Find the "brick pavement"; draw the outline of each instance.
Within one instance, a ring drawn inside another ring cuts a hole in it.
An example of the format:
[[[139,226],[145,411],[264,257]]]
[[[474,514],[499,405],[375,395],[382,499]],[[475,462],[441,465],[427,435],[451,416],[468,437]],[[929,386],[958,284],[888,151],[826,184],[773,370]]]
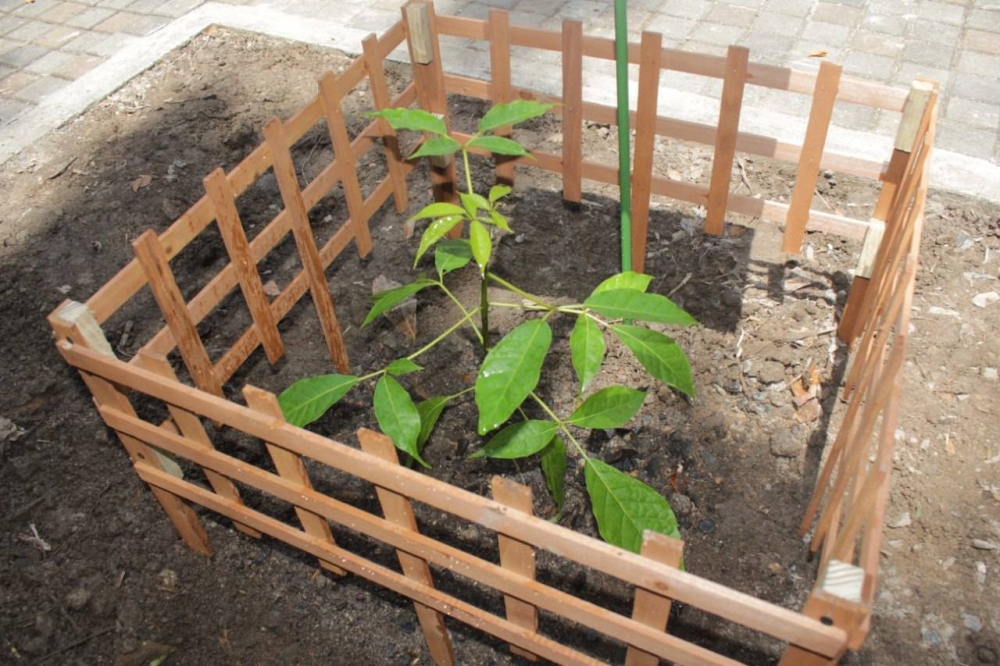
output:
[[[824,50],[850,74],[904,87],[916,76],[932,77],[942,83],[942,111],[938,147],[1000,164],[1000,0],[726,0],[630,0],[630,35],[636,40],[643,29],[663,33],[666,45],[721,55],[730,42],[750,47],[753,60],[782,65],[817,67],[817,60],[809,54]],[[0,128],[12,125],[42,101],[59,95],[66,85],[103,64],[115,54],[199,7],[204,0],[0,0]],[[438,12],[485,18],[490,7],[509,9],[512,22],[556,29],[564,18],[581,19],[588,34],[613,35],[613,14],[611,0],[437,0]],[[223,0],[229,4],[264,6],[293,16],[319,18],[356,30],[380,31],[398,19],[400,0]],[[890,119],[871,109],[840,104],[833,122],[842,126],[889,136],[895,131]],[[775,91],[755,90],[754,106],[805,118],[809,105],[803,97],[791,105],[789,95]],[[672,74],[665,76],[664,87],[699,95],[718,96],[719,82]],[[452,44],[447,48],[465,50],[461,61],[472,70],[488,71],[488,58],[483,47],[469,52],[467,44]],[[528,73],[547,66],[558,72],[558,61],[541,54],[526,66]]]

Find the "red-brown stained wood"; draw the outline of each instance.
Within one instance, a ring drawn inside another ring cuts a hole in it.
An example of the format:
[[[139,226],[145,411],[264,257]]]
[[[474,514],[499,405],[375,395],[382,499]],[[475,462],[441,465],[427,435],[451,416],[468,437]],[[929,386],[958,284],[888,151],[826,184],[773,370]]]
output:
[[[489,97],[494,104],[511,102],[514,98],[511,89],[510,42],[509,31],[509,16],[507,12],[496,8],[490,8],[488,16],[487,32],[489,36],[490,52],[490,67],[491,75]],[[513,187],[514,183],[514,161],[507,156],[495,155],[497,183]],[[512,127],[506,126],[493,131],[494,135],[512,138]]]
[[[132,245],[136,256],[145,274],[150,288],[172,334],[182,357],[195,385],[202,390],[223,397],[221,383],[216,376],[211,362],[171,270],[165,253],[155,232],[147,229]]]
[[[274,119],[264,127],[265,140],[272,153],[274,172],[285,207],[289,214],[291,227],[303,268],[309,282],[310,292],[319,317],[324,336],[335,368],[343,374],[349,373],[349,361],[324,270],[324,266],[316,246],[289,149],[289,144],[280,120]]]
[[[666,631],[672,601],[669,598],[641,588],[636,588],[632,618],[637,621],[660,631]],[[679,568],[682,560],[684,541],[648,530],[643,536],[641,555],[675,568]],[[629,646],[626,653],[625,666],[656,666],[660,663],[658,657],[633,646]]]
[[[636,121],[635,156],[632,176],[631,251],[632,271],[643,273],[645,264],[653,166],[653,156],[656,140],[656,124],[662,49],[662,37],[659,33],[646,32],[642,34]]]
[[[799,253],[804,238],[825,144],[839,85],[842,68],[838,65],[824,61],[820,66],[803,146],[800,156],[796,180],[793,190],[783,238],[782,251],[792,253]]]
[[[531,580],[535,580],[535,552],[532,546],[498,533],[500,561],[502,567]],[[499,476],[494,476],[491,481],[493,499],[513,509],[527,514],[533,514],[532,494],[530,488]],[[504,601],[507,618],[515,624],[536,633],[538,626],[538,612],[535,606],[510,595],[504,595]],[[511,652],[531,661],[536,661],[538,656],[512,645]]]
[[[582,76],[582,52],[583,33],[582,22],[566,20],[562,25],[562,83],[563,87],[562,104],[562,154],[563,200],[574,203],[580,203],[582,196],[582,135],[583,123]]]
[[[747,71],[749,50],[743,47],[730,46],[728,51],[716,138],[712,172],[708,194],[705,232],[721,236],[728,202],[731,176],[736,146],[744,89],[747,78]]]
[[[217,169],[204,179],[204,188],[215,209],[217,224],[238,278],[241,290],[251,314],[257,334],[269,362],[273,365],[281,358],[285,350],[270,303],[265,291],[235,204],[235,198],[223,171]]]
[[[415,609],[431,655],[437,665],[447,666],[454,663],[454,653],[449,634],[442,614],[420,603],[415,603]],[[388,521],[417,533],[418,528],[410,501],[405,497],[385,488],[375,487],[385,517]],[[395,448],[388,437],[368,430],[361,430],[358,434],[362,450],[393,464],[399,464]],[[397,553],[403,573],[409,578],[429,587],[433,587],[433,580],[427,561],[397,549]]]
[[[398,139],[390,124],[385,119],[378,119],[378,125],[381,135],[397,213],[403,213],[408,206],[409,196],[406,181],[406,172],[400,151]],[[368,75],[374,108],[380,110],[392,107],[392,99],[386,82],[384,62],[379,53],[377,37],[373,34],[366,37],[362,43],[366,69]]]

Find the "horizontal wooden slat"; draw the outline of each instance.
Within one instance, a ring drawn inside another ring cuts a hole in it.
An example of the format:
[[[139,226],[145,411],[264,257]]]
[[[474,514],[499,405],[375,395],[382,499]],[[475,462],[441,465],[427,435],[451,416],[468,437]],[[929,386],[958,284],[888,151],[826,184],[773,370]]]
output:
[[[731,621],[821,654],[832,655],[839,651],[847,637],[841,629],[827,626],[794,612],[683,571],[678,571],[539,518],[514,512],[496,502],[438,481],[416,471],[387,463],[354,448],[267,417],[242,406],[183,385],[164,380],[154,374],[118,361],[108,359],[87,349],[62,341],[56,347],[70,365],[177,406],[199,414],[413,499],[514,538],[565,557],[628,582],[692,605]]]

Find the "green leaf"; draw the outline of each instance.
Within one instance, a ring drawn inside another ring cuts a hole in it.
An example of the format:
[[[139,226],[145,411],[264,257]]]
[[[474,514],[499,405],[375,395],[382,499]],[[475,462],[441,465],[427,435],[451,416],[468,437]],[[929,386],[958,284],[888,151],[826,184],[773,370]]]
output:
[[[408,358],[404,357],[393,361],[385,370],[387,374],[395,376],[400,376],[425,369]]]
[[[479,122],[479,132],[483,133],[501,127],[517,124],[526,120],[543,115],[547,111],[556,105],[552,104],[544,104],[530,100],[516,100],[512,102],[494,105]]]
[[[385,374],[376,385],[373,404],[376,417],[380,428],[393,442],[396,447],[408,454],[425,467],[430,467],[420,456],[417,443],[421,428],[421,418],[409,395],[397,381]]]
[[[473,193],[468,193],[460,192],[459,195],[464,209],[471,218],[475,218],[478,210],[490,210],[491,206],[487,200],[479,194]]]
[[[697,324],[698,322],[681,308],[662,295],[645,293],[631,289],[612,289],[594,293],[584,302],[585,306],[609,318],[633,319],[642,321],[684,326]]]
[[[490,203],[495,203],[502,198],[506,197],[512,190],[512,188],[505,185],[499,184],[491,187],[488,197]]]
[[[280,394],[278,401],[286,421],[295,426],[303,427],[317,420],[349,391],[358,381],[357,377],[348,375],[328,374],[308,378],[297,381]]]
[[[506,232],[510,233],[512,231],[505,217],[495,210],[490,212],[490,216],[492,223]]]
[[[569,417],[568,422],[583,428],[592,429],[605,429],[621,427],[631,419],[640,408],[646,396],[646,392],[620,386],[612,386],[601,390],[586,399],[582,405]]]
[[[435,202],[426,206],[409,220],[417,220],[431,218],[437,218],[455,215],[464,216],[465,210],[461,207],[452,203],[442,202]]]
[[[447,136],[436,136],[428,139],[420,145],[417,151],[416,151],[407,158],[410,160],[427,156],[451,155],[462,148],[459,143]]]
[[[542,469],[546,480],[546,484],[559,512],[561,512],[565,503],[565,474],[567,467],[566,444],[557,434],[542,451],[540,459]]]
[[[612,326],[612,331],[629,348],[644,367],[653,377],[693,398],[694,392],[690,364],[683,350],[670,338],[664,334],[641,327],[621,324]]]
[[[507,138],[495,136],[480,136],[470,140],[467,144],[467,148],[476,147],[481,147],[495,154],[514,156],[525,156],[530,154],[525,148],[515,141]]]
[[[485,273],[489,261],[492,248],[492,243],[489,232],[483,224],[477,220],[472,220],[470,224],[470,229],[469,238],[472,254],[480,268],[480,273]]]
[[[468,264],[472,257],[471,248],[468,241],[464,239],[449,239],[438,244],[435,254],[435,264],[438,274],[442,277],[449,272],[463,267]]]
[[[450,396],[430,398],[419,403],[415,406],[420,417],[420,431],[416,442],[418,451],[422,452],[424,446],[429,439],[432,433],[437,421],[444,409],[450,399]]]
[[[676,517],[667,501],[652,488],[597,459],[589,458],[585,467],[585,481],[600,534],[606,542],[637,553],[641,550],[643,531],[650,530],[676,538],[680,538]]]
[[[381,314],[389,310],[407,298],[417,293],[426,287],[434,285],[436,282],[426,279],[419,279],[411,283],[375,294],[373,295],[374,305],[362,324],[362,328],[367,325]]]
[[[468,457],[473,458],[486,457],[504,459],[513,459],[527,457],[544,449],[552,439],[558,427],[553,421],[529,420],[510,425],[502,430],[488,442],[486,446]]]
[[[461,215],[449,215],[435,220],[429,225],[422,235],[419,247],[414,260],[414,269],[422,257],[432,245],[442,238],[458,224],[463,220],[464,210]]]
[[[580,384],[580,392],[582,393],[599,371],[605,354],[605,345],[602,332],[597,324],[588,315],[579,315],[570,338],[571,359]]]
[[[652,280],[652,276],[629,271],[610,276],[595,288],[592,295],[606,291],[621,289],[630,289],[645,292]]]
[[[475,400],[479,410],[478,431],[481,435],[493,430],[509,418],[514,411],[534,389],[538,382],[542,365],[552,339],[551,329],[547,323],[539,318],[521,324],[510,332],[491,349],[482,363],[475,385]]]
[[[391,108],[368,113],[372,117],[381,117],[388,121],[393,130],[407,130],[427,132],[439,135],[447,135],[447,129],[443,120],[433,114],[419,109],[397,108]]]

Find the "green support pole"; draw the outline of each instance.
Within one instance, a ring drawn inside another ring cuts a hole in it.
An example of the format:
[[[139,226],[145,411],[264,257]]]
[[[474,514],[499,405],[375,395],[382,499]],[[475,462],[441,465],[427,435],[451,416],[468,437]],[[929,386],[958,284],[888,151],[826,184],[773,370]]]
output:
[[[626,0],[614,0],[615,20],[615,47],[617,94],[617,113],[619,148],[619,173],[621,220],[621,266],[623,272],[631,270],[631,230],[630,135],[628,76],[628,40]]]

